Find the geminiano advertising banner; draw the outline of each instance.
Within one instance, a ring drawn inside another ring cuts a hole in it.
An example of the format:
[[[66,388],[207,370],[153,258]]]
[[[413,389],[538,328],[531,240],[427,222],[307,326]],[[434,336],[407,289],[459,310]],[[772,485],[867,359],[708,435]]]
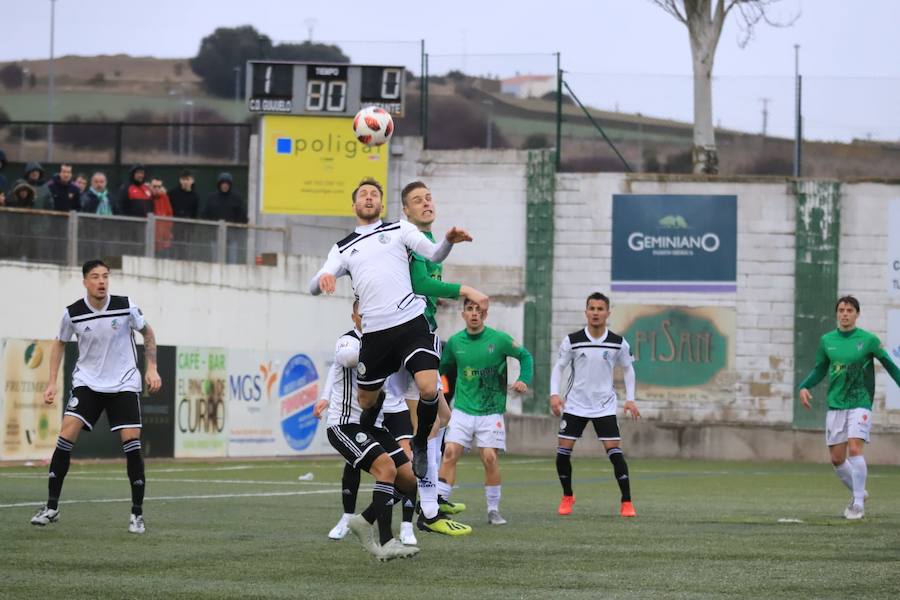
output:
[[[737,198],[732,195],[635,195],[613,195],[611,289],[615,291],[638,292],[736,292],[737,232]]]
[[[49,458],[53,453],[60,430],[62,407],[63,372],[61,368],[57,384],[60,391],[54,404],[50,406],[43,403],[43,395],[49,376],[50,353],[55,341],[33,340],[7,339],[2,341],[2,361],[0,365],[0,381],[2,388],[0,399],[0,460],[27,460]]]
[[[331,216],[353,216],[351,194],[359,181],[367,177],[374,177],[387,189],[388,163],[388,144],[370,148],[357,141],[353,134],[351,117],[329,117],[266,115],[261,120],[260,185],[261,213]]]
[[[733,394],[735,379],[735,310],[727,307],[691,307],[648,305],[615,305],[611,312],[611,328],[626,339],[634,356],[638,398],[671,401],[713,401],[725,394]]]

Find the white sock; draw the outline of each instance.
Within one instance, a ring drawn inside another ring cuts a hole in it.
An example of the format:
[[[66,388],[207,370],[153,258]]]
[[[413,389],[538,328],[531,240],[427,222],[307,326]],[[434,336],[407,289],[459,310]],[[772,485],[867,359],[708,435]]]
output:
[[[867,465],[863,455],[849,456],[846,462],[850,463],[852,471],[853,491],[854,503],[860,506],[864,506],[864,499],[867,475]]]
[[[487,510],[490,511],[499,510],[499,505],[501,497],[501,485],[490,486],[484,485],[487,505]]]
[[[354,514],[352,513],[343,513],[342,518],[341,516],[341,521],[345,522],[349,520],[350,518],[354,516]]]
[[[432,519],[438,514],[438,504],[437,499],[438,491],[435,483],[436,479],[436,472],[433,472],[432,463],[429,455],[429,466],[425,478],[419,479],[417,481],[418,494],[421,511],[425,518]]]
[[[438,495],[446,500],[450,499],[452,489],[452,485],[444,481],[439,480],[437,484],[437,489]]]
[[[846,460],[839,465],[834,467],[835,472],[846,487],[852,492],[853,490],[852,469],[848,461]]]

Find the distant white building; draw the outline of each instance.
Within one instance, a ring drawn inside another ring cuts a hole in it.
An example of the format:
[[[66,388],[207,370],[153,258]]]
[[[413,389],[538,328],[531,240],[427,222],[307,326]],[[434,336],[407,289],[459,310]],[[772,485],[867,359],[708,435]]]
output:
[[[518,98],[539,98],[550,92],[556,91],[556,77],[552,75],[522,75],[501,80],[501,93],[513,95]]]

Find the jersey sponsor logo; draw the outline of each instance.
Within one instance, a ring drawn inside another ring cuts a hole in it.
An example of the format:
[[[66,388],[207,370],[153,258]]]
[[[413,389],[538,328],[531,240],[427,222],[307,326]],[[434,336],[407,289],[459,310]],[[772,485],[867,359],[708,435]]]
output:
[[[359,444],[363,444],[367,441],[368,437],[364,432],[358,432],[355,436],[355,441]]]
[[[364,363],[362,362],[358,362],[356,369],[359,376],[364,376],[366,373],[367,369]]]
[[[390,234],[385,233],[381,233],[378,237],[378,241],[382,244],[387,244],[390,242],[391,238]]]

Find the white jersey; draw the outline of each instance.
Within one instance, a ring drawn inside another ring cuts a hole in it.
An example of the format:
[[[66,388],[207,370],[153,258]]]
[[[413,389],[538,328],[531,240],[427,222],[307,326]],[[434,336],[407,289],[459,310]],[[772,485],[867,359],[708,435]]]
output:
[[[336,341],[335,356],[328,379],[331,383],[326,421],[326,426],[340,425],[354,423],[358,425],[362,411],[358,401],[356,368],[361,342],[361,333],[354,329],[344,334]]]
[[[620,336],[608,330],[599,338],[592,338],[586,328],[566,335],[559,348],[557,361],[551,375],[551,395],[560,395],[560,382],[564,368],[571,369],[564,397],[564,412],[578,416],[590,418],[617,414],[617,396],[614,386],[614,368],[617,364],[626,370],[626,400],[634,400],[634,379],[632,366],[633,360],[628,343]]]
[[[77,337],[78,357],[72,376],[72,388],[85,386],[96,392],[113,393],[126,391],[141,392],[142,388],[141,376],[137,363],[137,352],[132,331],[145,328],[145,320],[139,308],[125,296],[108,295],[104,308],[96,311],[85,297],[68,306],[63,315],[57,339],[62,342],[70,341],[73,335]]]
[[[350,275],[354,291],[360,302],[359,311],[362,318],[362,331],[366,333],[387,329],[407,322],[423,314],[426,304],[424,299],[412,291],[409,262],[409,251],[414,252],[433,262],[443,262],[453,246],[445,240],[439,245],[430,240],[411,223],[404,221],[386,223],[379,221],[373,224],[357,227],[354,232],[333,246],[323,267],[310,282],[310,292],[314,295],[320,294],[319,279],[322,274],[329,273],[336,276]]]

